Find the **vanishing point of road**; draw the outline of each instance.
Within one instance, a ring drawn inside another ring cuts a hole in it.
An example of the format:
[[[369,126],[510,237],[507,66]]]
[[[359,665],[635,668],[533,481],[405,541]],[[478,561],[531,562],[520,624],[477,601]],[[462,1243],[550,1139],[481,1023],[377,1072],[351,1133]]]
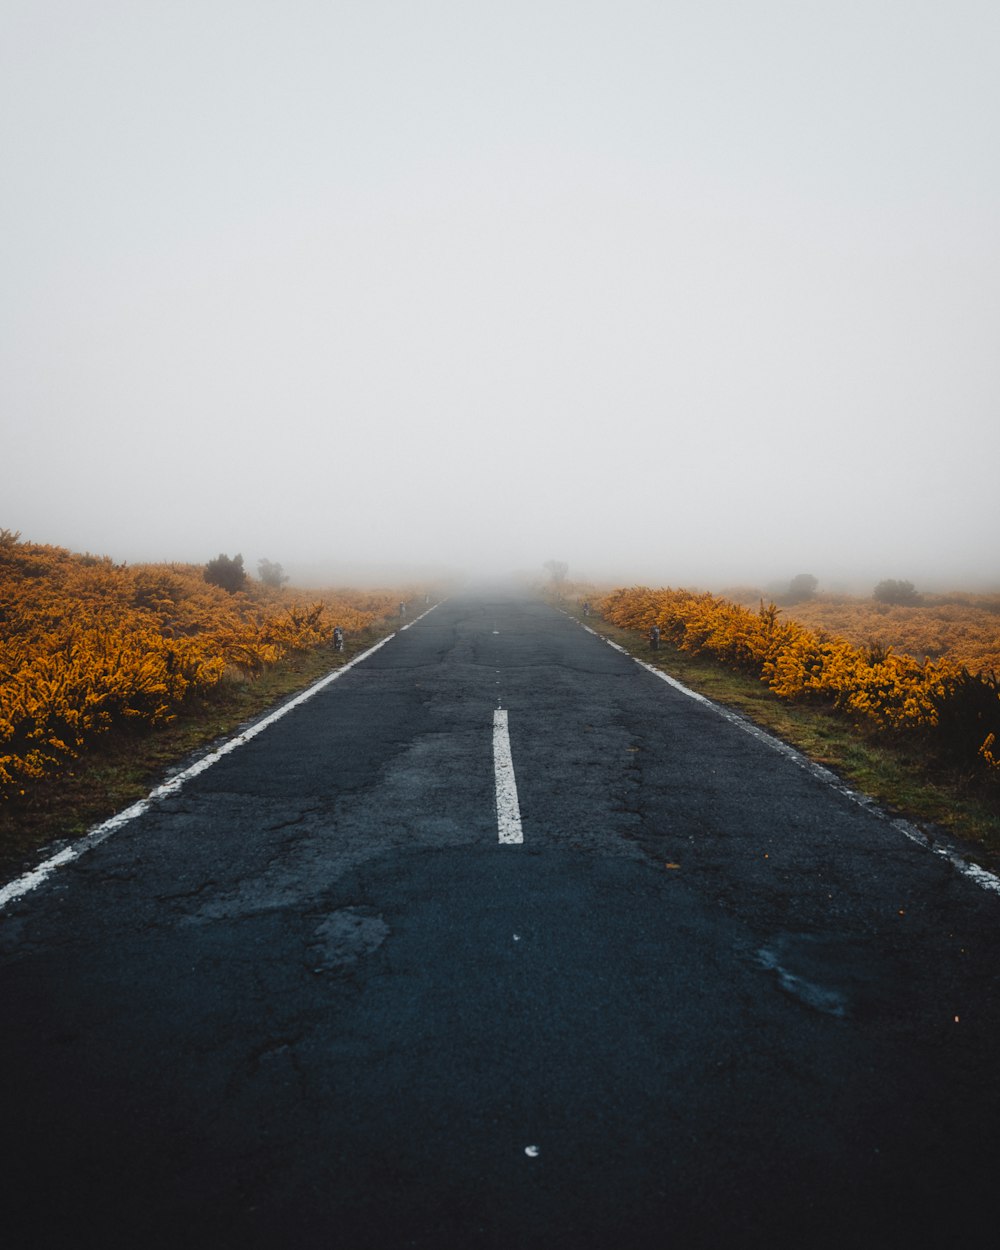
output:
[[[293,1247],[297,1250],[644,1250],[648,1248],[961,1246],[990,1225],[1000,1151],[1000,895],[992,878],[978,878],[760,733],[667,683],[550,606],[496,591],[447,599],[240,745],[197,767],[30,890],[8,888],[0,917],[1,1237],[10,1250]]]

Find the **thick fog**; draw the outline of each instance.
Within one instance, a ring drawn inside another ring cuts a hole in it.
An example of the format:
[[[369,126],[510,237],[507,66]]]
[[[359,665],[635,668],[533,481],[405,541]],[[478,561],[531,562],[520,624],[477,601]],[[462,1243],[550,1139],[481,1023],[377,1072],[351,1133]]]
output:
[[[571,576],[724,586],[813,573],[824,586],[891,577],[961,586],[1000,582],[997,473],[1000,441],[1000,7],[992,0],[768,0],[34,0],[0,3],[0,412],[3,420],[0,524],[33,539],[130,560],[205,560],[223,551],[334,577],[402,569],[539,573],[547,559],[567,561]]]

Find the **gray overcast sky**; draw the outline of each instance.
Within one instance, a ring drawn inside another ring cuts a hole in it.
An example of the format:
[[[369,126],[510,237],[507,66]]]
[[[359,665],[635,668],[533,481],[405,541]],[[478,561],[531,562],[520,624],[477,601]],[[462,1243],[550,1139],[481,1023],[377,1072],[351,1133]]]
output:
[[[847,575],[999,581],[1000,349],[1000,7],[995,0],[487,0],[0,0],[0,393],[3,428],[0,523],[31,538],[128,559],[204,560],[222,550],[294,565],[312,561],[538,570],[547,558],[568,560],[572,573],[667,582],[757,581],[811,571],[825,584]]]

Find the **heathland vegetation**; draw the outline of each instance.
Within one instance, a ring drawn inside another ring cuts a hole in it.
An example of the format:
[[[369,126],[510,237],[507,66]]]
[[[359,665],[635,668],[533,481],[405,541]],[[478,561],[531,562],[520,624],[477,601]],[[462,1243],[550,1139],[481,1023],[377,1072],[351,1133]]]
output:
[[[594,604],[605,619],[622,629],[644,633],[657,626],[663,642],[680,654],[706,655],[737,671],[757,678],[778,698],[801,705],[834,710],[856,726],[877,733],[919,755],[927,764],[995,794],[1000,790],[1000,650],[998,643],[999,604],[995,599],[954,597],[946,604],[903,607],[811,599],[783,610],[763,601],[755,608],[716,595],[665,588],[633,587],[614,591]]]
[[[327,668],[337,662],[330,646],[337,626],[350,637],[374,629],[397,611],[407,593],[346,590],[303,595],[284,587],[280,567],[264,560],[261,580],[246,576],[241,557],[219,556],[205,566],[182,564],[117,564],[111,558],[77,554],[63,548],[22,541],[19,534],[0,529],[0,799],[7,805],[30,804],[41,783],[56,777],[112,734],[142,735],[170,724],[188,707],[236,684],[251,684],[290,655],[323,650]]]
[[[942,661],[968,669],[973,674],[1000,674],[1000,595],[955,594],[945,595],[921,595],[910,604],[890,603],[871,598],[822,595],[786,606],[783,614],[813,632],[838,636],[860,648],[888,648],[919,660]]]

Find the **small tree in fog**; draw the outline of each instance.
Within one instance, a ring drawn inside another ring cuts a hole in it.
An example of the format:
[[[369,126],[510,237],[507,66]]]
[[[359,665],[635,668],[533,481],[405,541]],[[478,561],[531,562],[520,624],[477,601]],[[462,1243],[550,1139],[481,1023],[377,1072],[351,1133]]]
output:
[[[811,599],[816,593],[818,585],[818,579],[810,574],[799,574],[792,578],[788,590],[788,600],[793,603],[801,602]]]
[[[258,562],[258,571],[261,582],[270,587],[278,589],[290,579],[283,572],[282,564],[262,558]]]
[[[567,576],[569,567],[566,562],[554,560],[547,560],[543,566],[548,573],[552,584],[555,589],[559,591]]]
[[[888,604],[901,605],[913,605],[920,602],[920,596],[917,592],[913,583],[905,580],[885,579],[874,588],[873,596],[877,601]]]
[[[243,588],[246,577],[241,553],[231,558],[221,552],[216,558],[208,562],[204,571],[204,578],[206,582],[219,586],[231,593],[235,593]]]

